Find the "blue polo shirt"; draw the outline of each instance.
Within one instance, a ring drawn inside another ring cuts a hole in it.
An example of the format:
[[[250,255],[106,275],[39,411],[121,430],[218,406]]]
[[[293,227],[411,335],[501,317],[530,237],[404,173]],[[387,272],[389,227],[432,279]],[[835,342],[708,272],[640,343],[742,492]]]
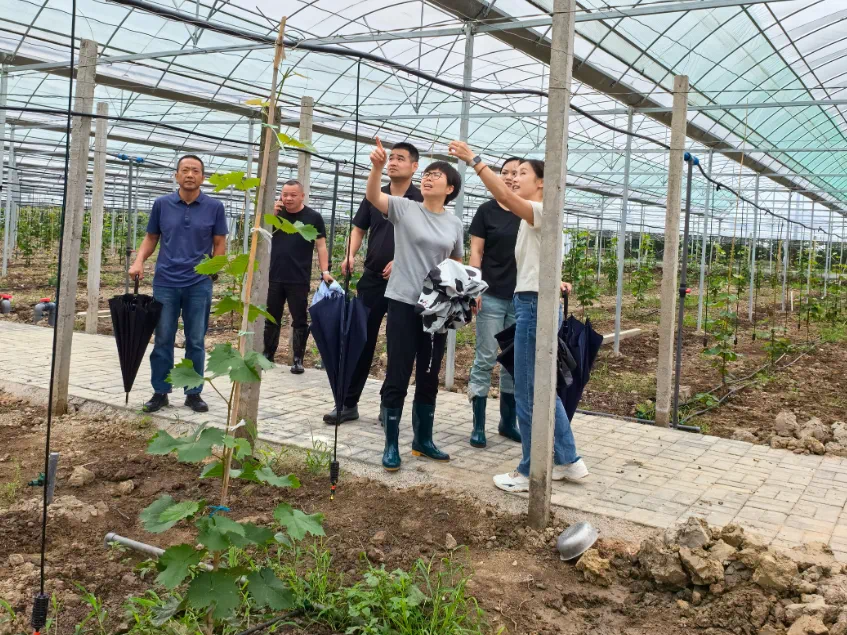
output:
[[[184,288],[193,285],[208,278],[195,272],[194,267],[213,251],[213,237],[228,235],[224,205],[219,201],[201,192],[198,198],[190,204],[185,203],[181,198],[178,190],[171,194],[157,198],[153,204],[146,230],[148,234],[160,235],[159,253],[153,282],[155,286]]]

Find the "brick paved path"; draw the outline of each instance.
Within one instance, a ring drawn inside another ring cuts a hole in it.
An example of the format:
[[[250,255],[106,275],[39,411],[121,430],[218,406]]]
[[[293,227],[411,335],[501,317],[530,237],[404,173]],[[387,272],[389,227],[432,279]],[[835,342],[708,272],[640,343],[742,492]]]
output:
[[[847,560],[847,460],[835,457],[806,456],[758,445],[650,427],[611,419],[578,415],[574,423],[577,444],[592,473],[584,484],[553,484],[553,504],[657,527],[666,527],[692,516],[701,516],[715,526],[735,522],[780,546],[792,546],[811,541],[828,542],[840,560]],[[454,458],[449,464],[436,464],[410,456],[411,426],[408,407],[401,430],[403,469],[420,471],[433,480],[445,479],[471,489],[492,487],[490,476],[515,467],[520,453],[519,446],[496,435],[498,409],[496,400],[489,403],[489,447],[483,450],[471,448],[467,442],[471,427],[471,410],[464,395],[441,392],[438,401],[435,434],[437,444]],[[321,416],[332,407],[325,373],[310,369],[298,378],[283,367],[265,373],[260,408],[260,434],[266,440],[310,448],[314,439],[330,441],[332,429],[322,423]],[[125,400],[113,338],[74,333],[70,395],[123,408]],[[48,384],[52,329],[0,321],[0,388],[4,382],[47,388]],[[379,381],[369,381],[360,405],[361,420],[343,425],[339,433],[339,455],[379,465],[384,437],[377,421]],[[211,412],[200,416],[183,407],[180,397],[162,414],[189,422],[223,424],[226,415],[224,402],[208,389],[204,393]],[[144,361],[130,397],[130,409],[137,410],[149,394],[149,364]],[[221,379],[222,393],[228,383]]]

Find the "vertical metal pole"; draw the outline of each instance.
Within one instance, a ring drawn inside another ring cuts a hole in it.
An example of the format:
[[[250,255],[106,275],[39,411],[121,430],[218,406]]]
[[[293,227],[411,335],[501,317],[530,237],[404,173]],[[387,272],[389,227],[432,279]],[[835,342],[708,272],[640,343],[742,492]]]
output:
[[[248,190],[245,194],[245,206],[243,226],[243,253],[247,253],[249,249],[250,228],[252,227],[251,217],[252,201],[251,193]],[[248,150],[247,178],[251,178],[253,173],[254,154],[255,150],[252,144],[254,140],[254,121],[250,119],[248,125],[248,140],[250,143]]]
[[[110,227],[111,231],[110,236],[110,255],[114,255],[115,249],[115,232],[116,214],[116,210],[114,206],[115,202],[113,198],[112,207],[110,213]]]
[[[707,182],[704,206],[702,238],[701,243],[699,288],[698,299],[698,309],[697,330],[698,334],[703,332],[703,318],[704,300],[707,290],[705,287],[707,244],[708,227],[710,219],[710,209],[712,197],[712,184]],[[711,178],[713,161],[713,150],[709,150],[707,173]]]
[[[809,246],[807,257],[807,282],[806,289],[807,303],[810,296],[811,270],[812,266],[811,261],[815,254],[814,242],[815,238],[814,213],[815,209],[815,204],[813,200],[812,205],[810,228]]]
[[[596,281],[598,285],[600,284],[601,270],[601,258],[602,234],[604,215],[604,210],[606,202],[606,197],[601,198],[600,214],[598,221],[598,230],[596,242],[597,264]]]
[[[133,202],[133,193],[132,189],[133,183],[133,167],[132,160],[128,159],[128,183],[127,204],[125,228],[126,230],[125,253],[125,293],[129,293],[129,276],[128,271],[133,248],[133,238],[131,221]]]
[[[7,103],[8,83],[8,73],[7,66],[5,63],[0,66],[0,190],[4,186],[8,188],[8,184],[11,180],[11,168],[8,173],[8,181],[4,183],[5,144],[6,140],[6,112],[5,107]],[[7,274],[8,248],[8,238],[10,226],[10,207],[7,202],[4,214],[4,244],[2,260],[2,275],[4,278]]]
[[[749,298],[748,307],[748,319],[752,322],[753,318],[754,304],[754,290],[756,266],[756,251],[758,236],[758,217],[759,211],[757,207],[753,207],[753,223],[751,247],[750,264]],[[760,175],[756,174],[754,201],[755,205],[758,205],[759,197],[759,185]]]
[[[684,304],[687,292],[688,241],[691,204],[691,195],[693,175],[694,157],[689,154],[687,180],[686,204],[682,248],[682,256],[681,273],[678,293],[679,299],[676,340],[676,353],[673,398],[673,428],[679,427],[679,391],[682,368],[682,333],[685,309]]]
[[[623,186],[621,202],[620,222],[617,243],[617,277],[614,339],[613,350],[615,355],[620,355],[620,339],[622,304],[625,250],[626,230],[631,158],[633,122],[633,108],[628,108],[627,129],[628,133],[626,143]]]
[[[789,248],[791,237],[791,224],[790,220],[791,216],[791,207],[793,191],[789,191],[787,216],[785,240],[785,244],[783,252],[783,278],[781,304],[781,309],[784,313],[786,310],[786,306],[788,287]]]
[[[573,63],[575,0],[555,0],[552,13],[551,53],[546,146],[545,151],[545,172],[550,175],[545,181],[539,258],[542,270],[549,273],[539,278],[534,379],[533,412],[529,484],[528,518],[530,526],[537,530],[544,530],[550,517],[551,488],[556,396],[558,319],[560,311],[560,295],[563,217],[567,171],[567,149]]]
[[[472,85],[474,38],[473,27],[469,22],[465,27],[465,43],[463,77],[464,86]],[[445,387],[448,391],[453,389],[455,378],[455,362],[456,332],[453,328],[448,333],[445,374]],[[463,90],[459,137],[461,141],[467,141],[469,132],[469,121],[471,93]],[[456,198],[454,210],[455,215],[462,221],[464,213],[465,191],[464,186]],[[466,165],[463,161],[459,161],[457,167],[463,184],[465,180]]]
[[[831,263],[831,252],[833,227],[832,221],[833,212],[831,208],[829,213],[828,230],[826,256],[824,280],[823,298],[827,298],[828,288],[828,282]]]
[[[338,197],[339,178],[340,166],[338,160],[335,163],[335,168],[332,205],[330,229],[330,237],[329,260],[330,270],[332,267],[332,262],[333,250],[335,242],[336,220],[337,199]]]
[[[660,297],[659,347],[657,369],[655,425],[665,427],[669,425],[671,416],[672,378],[674,351],[675,312],[677,297],[677,283],[680,233],[679,231],[684,147],[686,138],[687,102],[689,87],[688,76],[679,75],[674,78],[672,123],[671,128],[671,150],[668,156],[668,172],[667,203],[665,223],[665,239]]]
[[[14,150],[14,126],[10,126],[9,139],[8,175],[5,183],[6,193],[6,205],[4,221],[4,237],[2,267],[2,276],[6,277],[8,262],[11,258],[11,251],[14,247],[12,242],[13,196],[12,175],[15,163]]]

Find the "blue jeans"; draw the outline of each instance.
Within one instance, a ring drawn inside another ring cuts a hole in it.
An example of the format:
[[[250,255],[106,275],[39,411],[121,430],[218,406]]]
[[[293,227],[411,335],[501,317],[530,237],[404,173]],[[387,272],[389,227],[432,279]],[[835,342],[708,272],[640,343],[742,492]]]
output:
[[[476,397],[487,397],[490,387],[492,370],[497,362],[498,344],[495,335],[515,323],[515,312],[512,300],[503,300],[487,293],[482,299],[482,307],[476,317],[476,346],[474,362],[470,372],[468,391],[468,396],[471,400]],[[513,378],[510,374],[501,367],[500,372],[500,393],[515,393]]]
[[[153,297],[163,305],[161,316],[155,331],[154,348],[150,358],[152,387],[156,393],[171,393],[172,387],[166,379],[174,365],[174,345],[180,314],[183,320],[185,337],[185,357],[192,360],[196,373],[204,375],[205,353],[204,339],[208,326],[212,297],[212,281],[210,278],[188,287],[172,287],[154,286]],[[186,394],[200,394],[202,387],[186,390]]]
[[[515,359],[515,399],[522,446],[522,459],[517,468],[518,473],[529,476],[533,415],[534,381],[536,346],[536,333],[538,302],[537,292],[521,292],[514,295],[514,301],[516,320],[516,333],[514,345]],[[555,410],[553,460],[555,465],[569,465],[579,460],[570,423],[561,400],[557,396]]]

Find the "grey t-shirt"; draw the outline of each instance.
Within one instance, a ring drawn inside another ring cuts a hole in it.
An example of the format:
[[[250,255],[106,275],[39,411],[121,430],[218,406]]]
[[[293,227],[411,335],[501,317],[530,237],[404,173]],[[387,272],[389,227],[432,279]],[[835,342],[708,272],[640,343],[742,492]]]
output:
[[[417,304],[427,274],[447,258],[463,258],[463,226],[459,218],[447,211],[437,214],[426,209],[422,203],[401,197],[389,196],[387,219],[394,225],[395,255],[385,297],[413,305]]]

